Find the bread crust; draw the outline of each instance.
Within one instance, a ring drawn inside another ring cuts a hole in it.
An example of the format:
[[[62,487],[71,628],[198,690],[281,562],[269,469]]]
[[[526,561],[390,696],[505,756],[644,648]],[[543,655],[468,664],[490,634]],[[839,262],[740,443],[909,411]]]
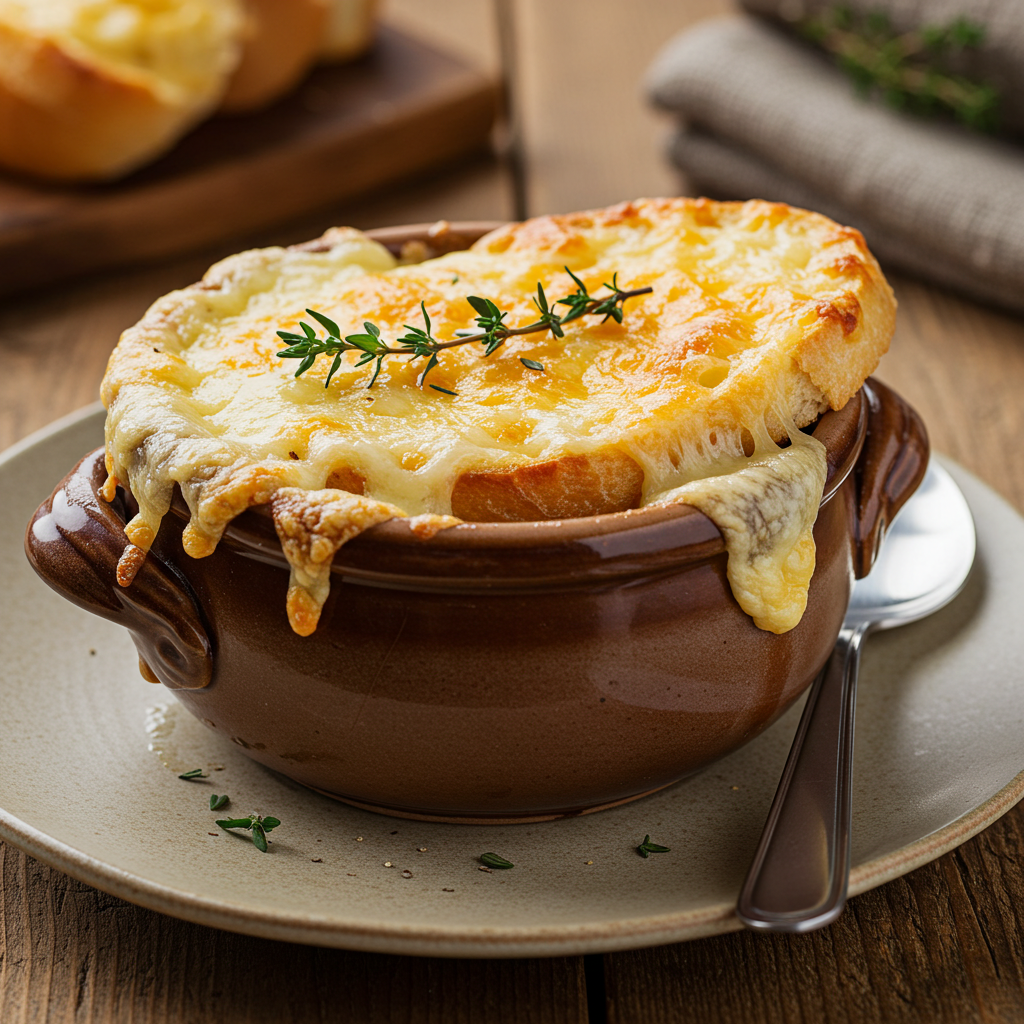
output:
[[[630,456],[612,447],[591,453],[565,456],[560,459],[496,471],[467,471],[458,476],[452,492],[452,514],[463,520],[476,522],[529,521],[577,518],[622,511],[640,506],[645,476],[642,467]]]
[[[229,113],[249,111],[264,106],[286,93],[300,81],[320,55],[332,13],[330,0],[246,0],[246,25],[243,36],[241,58],[230,79],[220,109]]]
[[[0,6],[0,167],[56,181],[103,180],[120,177],[159,156],[218,106],[227,112],[249,111],[270,103],[293,87],[318,59],[344,59],[362,51],[372,38],[373,0],[224,0],[216,6],[207,80],[188,86],[161,79],[157,71],[95,52],[81,39],[62,36],[57,29],[37,32]]]
[[[0,166],[54,180],[106,179],[122,175],[160,154],[212,108],[218,98],[214,95],[173,102],[161,95],[146,78],[119,76],[111,68],[90,62],[52,40],[32,36],[9,24],[0,23]]]
[[[839,228],[836,235],[846,241],[826,269],[844,286],[834,297],[819,302],[815,308],[815,320],[794,353],[796,363],[833,409],[841,409],[873,371],[888,347],[895,328],[896,304],[892,291],[859,231],[852,228]]]

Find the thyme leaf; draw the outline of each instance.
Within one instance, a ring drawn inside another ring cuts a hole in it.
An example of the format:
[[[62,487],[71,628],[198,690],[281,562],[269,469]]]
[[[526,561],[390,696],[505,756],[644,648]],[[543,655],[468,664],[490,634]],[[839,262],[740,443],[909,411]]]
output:
[[[242,829],[249,830],[253,844],[259,851],[264,853],[268,852],[268,846],[266,834],[281,824],[280,820],[271,816],[264,817],[256,814],[250,814],[248,817],[216,820],[215,824],[224,829]]]
[[[251,823],[251,835],[253,844],[260,852],[264,853],[268,852],[268,846],[264,828],[259,821]]]
[[[229,801],[229,796],[225,794],[223,795],[211,794],[209,804],[209,810],[214,811],[219,810],[227,805]]]
[[[494,853],[484,853],[479,856],[480,862],[486,867],[494,869],[510,869],[514,867],[514,864]]]
[[[200,767],[183,773],[178,776],[179,779],[188,780],[194,780],[208,777],[206,773]]]
[[[651,853],[655,853],[670,852],[670,848],[650,842],[650,835],[645,835],[644,841],[635,848],[642,858],[648,858]]]

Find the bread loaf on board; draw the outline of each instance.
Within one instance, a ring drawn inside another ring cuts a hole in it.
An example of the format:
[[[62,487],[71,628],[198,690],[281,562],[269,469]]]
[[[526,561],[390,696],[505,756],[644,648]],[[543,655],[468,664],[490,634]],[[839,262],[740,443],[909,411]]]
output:
[[[273,100],[292,87],[318,59],[343,59],[357,54],[371,39],[373,6],[366,0],[0,0],[0,167],[53,180],[109,179],[121,176],[160,155],[196,123],[219,108],[234,111],[252,110]]]

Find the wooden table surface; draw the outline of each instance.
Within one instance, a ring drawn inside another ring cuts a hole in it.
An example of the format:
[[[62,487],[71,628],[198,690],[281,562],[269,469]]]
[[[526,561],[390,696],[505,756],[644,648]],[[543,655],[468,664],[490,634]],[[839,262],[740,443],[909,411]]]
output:
[[[177,921],[104,895],[0,844],[0,1022],[223,1024],[246,1021],[625,1022],[979,1022],[1024,1020],[1024,804],[955,851],[897,881],[853,899],[836,925],[806,937],[738,933],[672,946],[600,956],[530,961],[459,961],[348,953],[244,937]],[[637,82],[659,43],[690,22],[726,9],[726,0],[634,0],[627,6],[615,0],[518,0],[522,105],[529,157],[530,212],[578,209],[644,194],[677,194],[682,186],[660,158],[662,122],[644,109]],[[0,448],[95,398],[106,358],[120,331],[135,321],[155,296],[196,279],[211,261],[245,244],[285,243],[316,235],[331,222],[368,226],[436,219],[507,217],[511,212],[508,183],[499,165],[487,160],[455,168],[312,219],[170,263],[131,269],[9,299],[0,313]],[[891,274],[901,304],[896,337],[879,375],[902,392],[924,415],[936,449],[951,455],[1024,511],[1024,322],[924,284]],[[487,0],[392,0],[391,18],[494,67],[496,47]]]

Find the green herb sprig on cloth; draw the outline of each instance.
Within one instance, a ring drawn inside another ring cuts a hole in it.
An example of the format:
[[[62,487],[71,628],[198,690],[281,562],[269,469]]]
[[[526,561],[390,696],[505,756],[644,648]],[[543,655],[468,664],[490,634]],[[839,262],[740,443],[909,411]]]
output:
[[[386,355],[405,355],[428,360],[416,383],[422,388],[429,372],[438,365],[438,356],[443,350],[475,342],[483,344],[483,357],[490,356],[511,337],[549,331],[557,338],[564,337],[563,326],[581,317],[596,315],[622,324],[625,300],[653,292],[651,287],[624,289],[619,286],[616,272],[611,282],[602,284],[611,294],[594,297],[581,280],[566,267],[566,271],[577,286],[575,292],[550,304],[542,285],[538,281],[536,297],[532,299],[540,315],[535,322],[521,327],[509,327],[505,321],[510,312],[501,310],[491,299],[468,295],[467,300],[476,313],[476,329],[456,330],[453,340],[441,341],[432,335],[432,323],[424,302],[420,304],[424,327],[405,326],[406,333],[390,344],[382,338],[380,327],[369,321],[364,322],[365,333],[348,335],[343,338],[336,321],[313,309],[305,310],[328,334],[320,338],[314,326],[300,321],[301,334],[279,329],[276,334],[290,345],[276,354],[281,358],[301,360],[295,374],[296,378],[313,366],[318,355],[334,356],[325,383],[325,389],[341,366],[343,353],[359,351],[358,367],[373,362],[375,367],[367,387],[372,387],[381,371]],[[528,369],[543,373],[544,365],[534,360],[520,359]],[[430,383],[432,389],[451,395],[456,393]],[[566,313],[556,312],[556,306],[568,306]]]
[[[885,12],[876,10],[859,16],[844,4],[837,4],[800,22],[799,27],[804,35],[837,58],[840,66],[853,80],[858,89],[867,94],[877,91],[890,106],[923,114],[947,112],[963,123],[980,130],[991,131],[998,127],[999,92],[990,84],[973,80],[950,69],[950,57],[965,49],[979,46],[985,39],[985,26],[966,17],[959,17],[944,25],[925,26],[915,31],[898,33]]]
[[[268,852],[266,834],[281,824],[280,820],[275,817],[252,814],[244,818],[226,819],[216,820],[216,824],[223,829],[243,829],[250,830],[253,844],[257,849],[264,853]]]

